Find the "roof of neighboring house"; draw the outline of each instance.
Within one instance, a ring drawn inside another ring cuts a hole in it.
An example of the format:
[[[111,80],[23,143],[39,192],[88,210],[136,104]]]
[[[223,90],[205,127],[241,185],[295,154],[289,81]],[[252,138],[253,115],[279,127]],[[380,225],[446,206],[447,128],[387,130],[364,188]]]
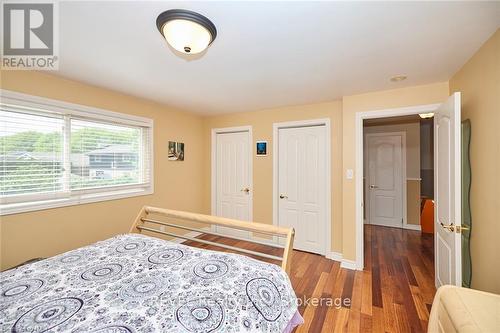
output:
[[[59,162],[61,157],[62,157],[62,153],[40,152],[11,152],[4,155],[0,155],[0,161],[5,162],[13,162],[28,161],[47,162]],[[82,153],[70,153],[70,159],[72,166],[77,166],[84,167],[88,166],[89,162],[89,157]]]
[[[136,153],[131,145],[117,144],[113,145],[111,145],[98,149],[85,153],[88,155],[113,154],[111,153],[125,153],[136,154]]]
[[[57,161],[61,157],[61,153],[53,152],[28,152],[23,151],[19,152],[10,152],[4,155],[0,155],[0,160],[4,162],[17,162],[25,160],[32,160],[42,162],[50,162]]]

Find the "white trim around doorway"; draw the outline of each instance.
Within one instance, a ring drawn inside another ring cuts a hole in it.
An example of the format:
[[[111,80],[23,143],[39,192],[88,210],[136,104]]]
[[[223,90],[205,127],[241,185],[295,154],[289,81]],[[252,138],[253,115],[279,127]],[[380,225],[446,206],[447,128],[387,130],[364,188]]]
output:
[[[326,210],[325,214],[326,224],[325,228],[326,238],[324,254],[328,257],[331,253],[331,232],[332,228],[331,211],[332,194],[331,189],[331,127],[329,118],[324,118],[318,119],[273,123],[273,149],[272,153],[273,157],[273,225],[278,225],[278,175],[279,144],[278,140],[279,136],[279,129],[288,128],[293,128],[317,126],[325,126],[326,134],[325,151],[326,149],[326,173],[325,177],[326,181],[326,193],[325,197],[326,205]]]
[[[363,141],[363,120],[368,119],[393,117],[396,116],[413,115],[423,113],[433,112],[442,104],[438,103],[439,104],[434,104],[406,107],[370,111],[356,112],[355,117],[355,202],[355,223],[356,245],[356,260],[355,265],[357,270],[363,270],[364,266],[363,221]]]

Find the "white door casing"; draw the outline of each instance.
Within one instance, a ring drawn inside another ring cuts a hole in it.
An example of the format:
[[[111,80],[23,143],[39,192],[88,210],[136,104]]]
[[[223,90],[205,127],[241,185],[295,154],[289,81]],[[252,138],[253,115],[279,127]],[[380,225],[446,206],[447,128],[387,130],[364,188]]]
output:
[[[368,219],[370,224],[402,228],[404,216],[404,191],[405,163],[404,158],[405,132],[399,132],[397,133],[388,133],[366,134],[367,164],[367,176],[366,180],[367,196],[368,201],[367,206]]]
[[[326,227],[327,221],[326,204],[326,169],[326,143],[327,139],[325,125],[322,126],[314,126],[283,128],[278,128],[278,187],[278,224],[281,226],[294,227],[296,231],[295,235],[294,248],[315,253],[325,254],[326,244]]]
[[[460,231],[461,223],[461,146],[460,93],[455,93],[435,111],[434,127],[435,199],[435,279],[436,287],[446,284],[461,286],[462,282],[461,255],[461,235]],[[456,231],[458,225],[458,233]]]
[[[355,212],[355,231],[356,239],[355,262],[353,266],[358,270],[363,270],[364,266],[364,240],[363,232],[364,228],[363,217],[363,167],[364,163],[363,148],[363,120],[368,119],[383,118],[410,115],[417,115],[423,113],[435,112],[441,104],[430,104],[423,105],[397,108],[355,112],[355,166],[354,178],[355,186],[355,200],[354,204]],[[347,173],[345,182],[351,181],[347,176],[350,167],[348,164],[343,172]]]
[[[252,165],[251,161],[252,155],[251,144],[252,140],[250,130],[243,130],[233,131],[229,129],[214,130],[212,147],[213,151],[212,158],[213,159],[212,166],[212,215],[247,221],[252,221]],[[217,232],[224,234],[247,238],[250,237],[249,232],[236,230],[222,227],[216,227]]]

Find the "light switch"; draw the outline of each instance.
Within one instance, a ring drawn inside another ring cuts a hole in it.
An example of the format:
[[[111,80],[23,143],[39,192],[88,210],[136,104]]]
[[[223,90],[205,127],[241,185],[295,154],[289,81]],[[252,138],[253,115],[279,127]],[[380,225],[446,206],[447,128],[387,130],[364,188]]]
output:
[[[346,172],[346,178],[349,179],[353,179],[353,169],[347,169]]]

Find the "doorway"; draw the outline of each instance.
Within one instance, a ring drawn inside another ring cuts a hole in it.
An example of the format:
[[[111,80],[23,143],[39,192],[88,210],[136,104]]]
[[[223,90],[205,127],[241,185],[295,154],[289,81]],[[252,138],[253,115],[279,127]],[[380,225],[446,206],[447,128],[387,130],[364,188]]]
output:
[[[282,123],[274,124],[274,160],[273,176],[274,182],[274,196],[273,205],[275,225],[296,228],[294,248],[300,250],[325,255],[329,252],[330,238],[330,206],[331,202],[330,187],[330,124],[328,119],[319,120]]]
[[[431,113],[434,117],[434,169],[435,178],[434,182],[435,200],[434,226],[435,232],[434,242],[435,282],[436,287],[446,284],[461,285],[461,234],[462,230],[461,207],[461,157],[460,112],[460,93],[453,93],[444,103],[440,104],[356,113],[355,117],[356,149],[356,171],[355,175],[356,195],[356,267],[362,270],[364,266],[364,237],[363,237],[365,209],[363,202],[364,191],[363,180],[364,149],[363,144],[363,121],[367,119],[398,117]]]
[[[252,203],[253,199],[252,182],[252,130],[250,126],[239,127],[215,129],[212,130],[212,215],[246,221],[252,221]],[[223,234],[230,236],[249,238],[250,236],[249,232],[222,227],[215,227],[217,232]]]

